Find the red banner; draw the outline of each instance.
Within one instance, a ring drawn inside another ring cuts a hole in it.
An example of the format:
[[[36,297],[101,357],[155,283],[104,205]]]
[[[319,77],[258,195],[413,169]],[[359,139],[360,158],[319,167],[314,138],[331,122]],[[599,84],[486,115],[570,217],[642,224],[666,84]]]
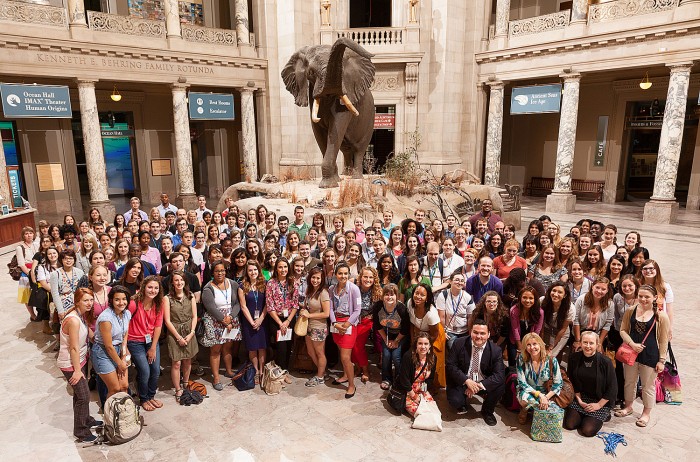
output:
[[[381,113],[376,113],[374,121],[374,129],[395,129],[395,114]]]

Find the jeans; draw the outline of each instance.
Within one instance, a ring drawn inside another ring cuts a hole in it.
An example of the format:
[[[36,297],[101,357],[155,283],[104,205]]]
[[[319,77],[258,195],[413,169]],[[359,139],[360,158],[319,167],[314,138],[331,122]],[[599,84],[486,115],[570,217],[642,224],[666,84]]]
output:
[[[389,349],[382,340],[382,362],[381,366],[382,372],[382,380],[393,384],[393,379],[394,375],[392,372],[392,363],[397,375],[400,370],[400,364],[402,356],[402,347],[400,343],[396,349]]]
[[[90,426],[95,422],[94,418],[90,416],[89,407],[90,397],[90,393],[87,381],[87,368],[83,365],[82,372],[84,376],[76,385],[72,385],[73,393],[73,403],[74,421],[73,432],[75,437],[81,439],[91,435]],[[61,371],[68,381],[73,376],[73,371]]]
[[[160,349],[158,344],[156,344],[156,357],[152,364],[148,364],[147,352],[153,343],[136,342],[128,341],[128,348],[133,362],[137,370],[137,383],[139,396],[141,404],[154,398],[157,390],[157,385],[160,372]]]

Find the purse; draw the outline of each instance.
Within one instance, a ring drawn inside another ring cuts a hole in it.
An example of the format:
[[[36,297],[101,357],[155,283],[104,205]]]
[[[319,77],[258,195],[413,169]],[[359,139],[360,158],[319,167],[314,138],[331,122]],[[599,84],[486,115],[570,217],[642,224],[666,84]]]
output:
[[[669,344],[668,349],[670,361],[666,361],[665,365],[664,370],[660,375],[662,376],[662,384],[664,388],[670,391],[681,391],[681,382],[677,367],[677,364],[670,343]]]
[[[634,363],[635,364],[638,354],[628,343],[623,343],[618,349],[615,356],[616,360],[633,367]],[[647,338],[653,329],[656,322],[656,317],[649,330],[640,344],[644,344]],[[632,313],[631,317],[636,315],[636,310]]]
[[[253,365],[250,361],[246,361],[239,369],[234,372],[232,379],[232,383],[239,391],[243,391],[250,390],[255,388],[255,369]]]
[[[575,394],[573,386],[565,371],[560,366],[560,373],[562,380],[562,387],[558,395],[553,395],[552,401],[558,405],[562,409],[567,408],[573,401]],[[549,392],[553,386],[553,378],[550,378],[545,384],[545,389]],[[551,356],[549,360],[550,374],[553,370],[553,358]]]
[[[535,441],[548,442],[561,442],[563,438],[562,434],[564,411],[556,406],[551,406],[546,410],[534,409],[533,419],[530,432],[531,439]]]
[[[300,316],[299,316],[295,324],[294,329],[294,333],[298,336],[303,337],[301,336],[306,336],[308,332],[308,326],[309,322],[307,318]]]
[[[425,399],[421,399],[414,416],[414,420],[412,424],[412,428],[430,431],[442,431],[442,426],[441,413],[435,401],[429,401]]]
[[[408,392],[399,390],[392,384],[389,390],[389,394],[387,396],[387,401],[390,406],[397,412],[402,413],[405,411],[406,397]],[[422,374],[427,364],[427,360],[418,374],[414,378],[412,385],[418,377]]]

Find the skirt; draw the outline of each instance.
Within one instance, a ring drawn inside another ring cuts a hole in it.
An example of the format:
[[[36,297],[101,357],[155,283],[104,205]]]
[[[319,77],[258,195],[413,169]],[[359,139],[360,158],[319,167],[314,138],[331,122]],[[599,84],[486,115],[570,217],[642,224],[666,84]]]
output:
[[[116,365],[112,359],[108,354],[104,346],[96,343],[92,347],[90,359],[91,359],[94,369],[98,374],[105,375],[116,371]],[[121,354],[121,344],[113,346],[118,354]]]
[[[21,304],[28,304],[31,293],[31,289],[30,282],[28,275],[22,273],[22,274],[18,282],[18,291],[17,302]]]
[[[255,351],[267,348],[267,322],[263,322],[259,329],[255,330],[249,322],[243,317],[240,322],[241,324],[243,338],[247,351]]]
[[[607,421],[609,419],[611,412],[611,408],[608,406],[604,406],[598,410],[593,412],[587,412],[579,405],[578,400],[574,399],[570,406],[571,409],[576,411],[583,415],[594,418],[603,422]],[[589,397],[582,393],[580,398],[587,404],[597,402],[598,400]]]
[[[222,323],[215,320],[207,313],[202,317],[205,330],[205,333],[200,342],[203,346],[208,347],[224,344],[228,342],[241,340],[240,325],[239,319],[236,317],[232,317],[232,327],[234,330],[238,329],[238,334],[235,339],[223,338],[222,337],[226,328]]]
[[[349,349],[353,348],[356,341],[357,333],[357,326],[352,326],[351,333],[347,334],[333,333],[333,338],[335,342],[339,348]],[[336,317],[336,322],[343,322],[347,321],[350,317]]]

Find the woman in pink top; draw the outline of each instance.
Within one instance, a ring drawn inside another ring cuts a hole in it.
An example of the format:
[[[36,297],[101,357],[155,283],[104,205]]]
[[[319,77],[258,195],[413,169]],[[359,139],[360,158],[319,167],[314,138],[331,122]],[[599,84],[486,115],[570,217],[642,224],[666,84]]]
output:
[[[132,315],[129,327],[128,348],[138,372],[138,389],[141,405],[145,410],[150,411],[162,407],[163,403],[155,399],[160,371],[160,352],[158,342],[162,330],[163,320],[163,301],[164,295],[162,287],[157,276],[148,276],[143,281],[139,290],[130,303],[128,309]]]
[[[88,352],[87,339],[94,337],[94,332],[88,326],[94,323],[95,319],[92,311],[93,305],[93,293],[90,289],[78,288],[74,295],[74,305],[66,311],[59,333],[60,347],[57,360],[57,364],[73,389],[74,436],[82,442],[93,442],[97,437],[91,433],[90,428],[102,424],[90,416],[89,407],[90,393],[87,381],[87,362]]]
[[[522,351],[522,338],[528,333],[535,333],[540,335],[542,330],[544,319],[544,312],[540,306],[539,297],[535,289],[531,286],[525,286],[520,291],[518,295],[518,301],[510,310],[511,329],[510,334],[510,340],[508,348],[508,362],[514,366],[518,351]]]

